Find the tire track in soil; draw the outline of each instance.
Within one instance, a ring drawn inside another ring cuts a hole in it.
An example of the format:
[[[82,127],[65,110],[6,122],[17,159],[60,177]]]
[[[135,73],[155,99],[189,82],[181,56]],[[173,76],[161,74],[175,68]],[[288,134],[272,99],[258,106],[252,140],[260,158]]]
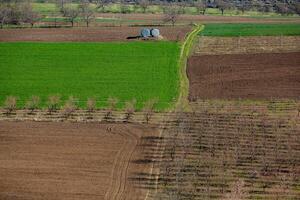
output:
[[[121,187],[117,194],[116,198],[114,199],[125,199],[124,196],[125,186],[126,188],[127,183],[128,171],[130,162],[133,154],[135,150],[137,145],[138,145],[139,138],[128,130],[127,135],[133,139],[134,140],[130,140],[132,144],[130,144],[130,147],[132,147],[132,149],[128,155],[129,155],[129,159],[125,162],[124,161],[125,169],[123,171],[123,178],[121,180],[125,181],[122,184],[121,182]]]
[[[115,200],[122,199],[126,187],[129,164],[135,149],[138,143],[138,137],[130,132],[128,128],[124,133],[120,134],[125,138],[125,142],[124,142],[122,147],[119,151],[117,156],[116,157],[113,165],[113,169],[111,177],[111,183],[109,188],[105,195],[105,199],[108,200]],[[131,139],[126,139],[129,138]]]

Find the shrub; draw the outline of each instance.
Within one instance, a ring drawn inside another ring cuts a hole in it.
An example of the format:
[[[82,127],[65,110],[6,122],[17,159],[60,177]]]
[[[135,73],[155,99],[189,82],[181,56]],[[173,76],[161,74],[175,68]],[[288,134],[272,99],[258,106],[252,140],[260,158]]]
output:
[[[56,111],[57,109],[58,111],[58,107],[60,102],[60,96],[58,95],[50,95],[48,98],[47,105],[49,113],[51,114],[51,113]]]
[[[91,113],[92,111],[93,113],[96,107],[96,99],[94,98],[88,98],[87,103],[87,108],[88,112],[90,112]]]
[[[107,101],[107,107],[108,105],[107,110],[105,117],[107,119],[109,119],[111,117],[112,113],[116,108],[118,101],[118,99],[113,97],[109,97]]]
[[[151,99],[147,101],[144,105],[144,106],[143,110],[146,123],[148,123],[150,120],[153,114],[155,106],[158,102],[158,100],[156,99]]]
[[[26,103],[25,108],[31,112],[31,113],[36,109],[37,109],[39,105],[40,99],[38,96],[32,96]]]
[[[4,104],[4,109],[5,109],[7,114],[11,114],[12,112],[16,110],[16,106],[17,98],[13,96],[8,96],[5,101]]]
[[[70,96],[68,100],[66,101],[64,106],[63,107],[63,114],[67,117],[69,116],[77,109],[76,100],[74,97]]]
[[[132,99],[134,100],[128,101],[125,103],[125,119],[126,121],[130,120],[132,116],[135,111],[136,101],[136,99]]]

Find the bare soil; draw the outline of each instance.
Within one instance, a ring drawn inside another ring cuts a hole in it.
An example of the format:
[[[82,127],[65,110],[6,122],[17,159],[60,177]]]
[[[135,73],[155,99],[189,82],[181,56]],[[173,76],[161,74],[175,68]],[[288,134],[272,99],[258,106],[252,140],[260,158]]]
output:
[[[222,55],[192,56],[188,61],[188,66],[187,73],[190,81],[189,98],[192,102],[198,99],[268,99],[274,98],[279,99],[289,98],[294,99],[300,99],[300,52],[295,53],[288,53],[250,54]]]
[[[198,41],[196,46],[194,52],[199,55],[213,55],[230,54],[253,53],[269,53],[290,52],[300,52],[300,36],[263,36],[255,37],[257,36],[245,37],[213,37],[199,36]]]
[[[0,199],[11,200],[27,200],[38,199],[45,200],[70,199],[74,200],[91,199],[144,199],[146,194],[146,189],[136,187],[132,180],[138,180],[140,174],[146,174],[150,172],[151,163],[147,162],[135,162],[138,161],[143,161],[145,152],[144,146],[147,146],[145,138],[149,137],[153,137],[158,134],[156,129],[142,125],[130,124],[116,124],[53,122],[10,122],[0,121]]]
[[[126,38],[129,37],[134,37],[140,35],[140,31],[142,27],[95,27],[91,28],[37,28],[29,29],[31,28],[21,29],[6,29],[0,30],[0,42],[23,41],[32,41],[59,42],[64,41],[87,42],[95,42],[118,41],[132,41]],[[177,26],[173,27],[169,26],[161,26],[163,27],[158,27],[163,38],[163,39],[173,41],[179,41],[183,40],[186,34],[191,30],[191,26]]]

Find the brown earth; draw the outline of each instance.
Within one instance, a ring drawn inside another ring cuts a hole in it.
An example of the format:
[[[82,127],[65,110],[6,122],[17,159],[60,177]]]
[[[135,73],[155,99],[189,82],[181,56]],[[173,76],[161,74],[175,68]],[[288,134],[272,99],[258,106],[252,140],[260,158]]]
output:
[[[0,42],[13,41],[52,41],[50,42],[71,41],[97,42],[114,41],[131,41],[126,38],[131,37],[138,36],[142,27],[98,27],[96,28],[53,28],[15,29],[6,29],[0,30]],[[174,41],[179,40],[183,40],[186,34],[191,30],[191,26],[178,26],[174,27],[168,26],[163,27],[159,27],[161,34],[165,40],[169,40]]]
[[[266,54],[247,54],[225,55],[192,56],[188,61],[188,67],[187,72],[189,79],[190,86],[189,91],[189,99],[192,101],[199,99],[255,99],[285,98],[300,99],[300,52],[295,53],[282,53],[278,54],[274,53]]]
[[[296,52],[300,52],[300,36],[262,36],[240,37],[213,37],[199,36],[198,41],[194,51],[196,54],[203,55],[211,55],[230,54],[253,53],[263,53]]]
[[[144,146],[147,146],[144,138],[152,137],[158,134],[156,128],[133,124],[116,124],[53,122],[10,122],[0,121],[0,200],[26,200],[39,199],[43,200],[74,199],[106,199],[110,200],[115,199],[144,199],[147,191],[146,189],[134,187],[133,180],[138,180],[140,174],[146,174],[150,172],[151,164],[146,162],[136,162],[144,159]]]

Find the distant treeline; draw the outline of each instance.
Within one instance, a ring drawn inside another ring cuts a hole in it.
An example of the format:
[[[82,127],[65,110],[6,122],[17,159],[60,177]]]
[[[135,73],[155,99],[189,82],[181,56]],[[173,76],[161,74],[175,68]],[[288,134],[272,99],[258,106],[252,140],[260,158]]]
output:
[[[206,8],[219,8],[220,10],[231,9],[238,9],[242,11],[250,10],[254,10],[264,12],[276,12],[282,14],[300,14],[300,4],[299,0],[36,0],[36,2],[48,2],[64,4],[69,2],[78,3],[85,1],[99,5],[103,5],[113,3],[136,4],[140,5],[145,8],[148,5],[160,5],[171,4],[175,3],[184,6],[189,6],[202,7],[202,10]]]
[[[32,26],[42,18],[41,14],[34,10],[31,3],[55,3],[62,16],[73,25],[75,20],[79,18],[86,23],[86,27],[95,18],[93,14],[97,13],[106,12],[106,7],[112,4],[116,3],[120,5],[120,9],[119,12],[124,13],[135,12],[137,11],[145,13],[148,11],[150,6],[155,5],[161,6],[163,13],[170,16],[168,18],[174,19],[180,14],[185,14],[185,8],[190,7],[196,8],[197,14],[206,14],[207,8],[213,8],[218,9],[223,16],[225,10],[238,10],[243,13],[250,10],[267,13],[268,12],[275,12],[283,15],[298,14],[300,13],[300,2],[297,0],[257,0],[253,1],[247,0],[196,0],[175,1],[165,0],[90,0],[0,0],[0,24],[1,28],[6,24],[18,25],[24,23],[30,24]],[[78,4],[74,7],[74,3]]]

